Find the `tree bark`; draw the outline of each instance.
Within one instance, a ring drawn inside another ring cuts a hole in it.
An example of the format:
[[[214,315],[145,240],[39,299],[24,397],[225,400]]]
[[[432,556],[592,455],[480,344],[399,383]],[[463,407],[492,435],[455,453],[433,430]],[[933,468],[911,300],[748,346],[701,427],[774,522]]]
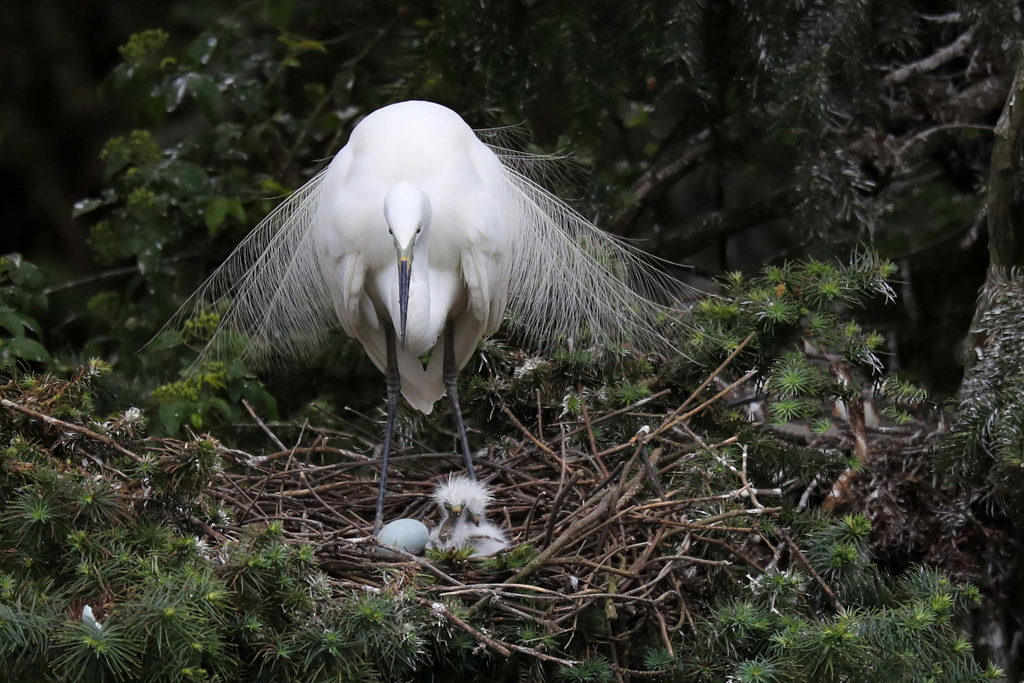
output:
[[[969,400],[977,391],[993,391],[1001,381],[1024,369],[1024,358],[1015,358],[1006,353],[1020,333],[1015,324],[1024,313],[1020,295],[1024,290],[1024,281],[1018,270],[1024,263],[1024,204],[1021,191],[1022,144],[1024,140],[1024,54],[1022,54],[1006,103],[995,130],[986,203],[990,261],[988,272],[965,343],[965,372],[960,394],[962,399]]]
[[[966,366],[959,394],[962,407],[997,391],[1008,381],[1024,373],[1024,270],[1024,219],[1021,187],[1022,145],[1024,141],[1024,54],[1022,54],[1007,100],[995,131],[986,204],[990,259],[989,269],[966,340]],[[1018,680],[1020,627],[1024,620],[1021,591],[1012,581],[1007,584],[1008,595],[998,597],[990,596],[984,605],[973,613],[970,620],[979,656],[990,657],[997,663],[1007,668],[1008,680]],[[1017,567],[1008,567],[1009,576]]]
[[[1024,206],[1017,191],[1021,180],[1019,173],[1021,165],[1021,144],[1024,137],[1024,57],[1023,55],[1003,111],[996,127],[990,169],[988,193],[988,217],[990,265],[1007,269],[1024,264],[1024,217],[1020,214]]]

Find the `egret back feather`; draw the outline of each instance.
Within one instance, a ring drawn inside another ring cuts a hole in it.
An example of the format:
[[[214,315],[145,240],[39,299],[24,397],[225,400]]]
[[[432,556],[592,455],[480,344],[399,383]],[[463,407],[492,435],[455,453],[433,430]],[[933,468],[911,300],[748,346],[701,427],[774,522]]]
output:
[[[548,162],[541,156],[496,150],[505,172],[507,212],[513,222],[508,317],[517,330],[542,349],[571,344],[578,348],[624,344],[640,352],[672,350],[673,345],[663,329],[670,310],[664,304],[680,286],[659,265],[656,259],[599,228],[534,180],[535,170]]]
[[[204,361],[238,357],[262,366],[275,358],[309,358],[321,350],[338,324],[328,287],[317,260],[313,228],[319,212],[325,169],[293,193],[263,220],[235,249],[167,323],[155,339],[166,333],[185,333],[196,316],[211,313],[219,314],[217,326],[191,370],[196,370]]]
[[[503,274],[508,284],[506,316],[515,330],[542,349],[571,344],[578,348],[621,343],[641,352],[673,349],[661,326],[669,310],[660,305],[680,286],[648,255],[600,229],[539,184],[546,171],[562,158],[511,150],[498,144],[488,146],[501,163],[503,186],[495,191],[511,238]],[[221,315],[215,331],[192,368],[194,372],[205,361],[240,357],[261,366],[277,358],[310,359],[320,352],[339,328],[339,318],[316,251],[316,231],[326,190],[325,169],[286,199],[249,234],[165,326],[160,334],[186,331],[197,314],[213,312]],[[502,142],[489,133],[481,140]]]

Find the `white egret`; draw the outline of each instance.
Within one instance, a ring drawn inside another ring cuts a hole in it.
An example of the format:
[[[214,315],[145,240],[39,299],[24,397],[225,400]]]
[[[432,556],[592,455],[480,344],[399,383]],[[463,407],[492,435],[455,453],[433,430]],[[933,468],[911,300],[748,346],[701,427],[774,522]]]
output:
[[[663,309],[655,302],[672,284],[638,251],[598,229],[530,178],[547,158],[485,144],[457,113],[435,103],[409,101],[384,107],[364,117],[330,165],[282,203],[236,249],[167,325],[181,330],[197,312],[220,312],[218,329],[196,364],[227,350],[262,361],[273,355],[310,356],[335,336],[337,327],[361,342],[371,360],[387,377],[387,413],[374,533],[380,530],[388,464],[399,391],[414,408],[428,414],[445,391],[449,394],[469,478],[475,477],[455,382],[482,337],[494,333],[506,317],[538,344],[570,342],[581,348],[613,341],[644,349],[666,345],[655,324]],[[419,358],[431,351],[426,367]]]
[[[430,534],[428,547],[443,549],[473,547],[475,555],[490,555],[498,552],[509,546],[506,535],[499,527],[486,519],[486,507],[494,498],[487,487],[464,476],[449,476],[448,480],[437,487],[433,496],[441,515],[441,522]]]

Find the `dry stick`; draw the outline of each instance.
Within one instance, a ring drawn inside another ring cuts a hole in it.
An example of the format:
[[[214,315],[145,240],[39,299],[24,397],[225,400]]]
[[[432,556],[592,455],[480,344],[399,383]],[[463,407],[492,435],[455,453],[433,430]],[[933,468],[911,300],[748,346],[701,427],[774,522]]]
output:
[[[266,476],[259,485],[259,489],[256,493],[251,503],[239,519],[239,523],[243,522],[256,504],[263,492],[268,481],[274,473],[271,471]],[[319,435],[314,443],[314,447],[319,443],[323,435]],[[302,442],[296,442],[296,447]],[[294,454],[295,448],[292,449],[292,454]]]
[[[611,502],[612,491],[607,491],[595,509],[567,529],[563,534],[536,557],[505,582],[508,583],[519,583],[575,539],[580,532],[585,531],[604,516]],[[466,614],[470,617],[483,606],[491,598],[485,597],[470,607]]]
[[[626,570],[620,569],[592,561],[579,556],[573,556],[569,557],[565,557],[550,561],[550,564],[581,564],[603,572],[611,573],[631,579],[637,579],[637,575]]]
[[[685,409],[725,368],[729,366],[732,362],[754,337],[756,333],[752,332],[748,336],[718,367],[714,372],[709,375],[699,387],[693,391],[680,407],[675,410],[671,416],[666,421],[673,419]]]
[[[668,634],[666,623],[663,616],[658,609],[654,609],[653,611],[658,622],[660,633],[669,656],[673,658],[675,657],[674,649]]]
[[[629,412],[640,406],[665,396],[671,393],[671,389],[666,389],[639,400],[628,406],[616,410],[602,416],[590,422],[592,426]],[[586,427],[580,427],[566,433],[565,438],[573,436],[584,430]],[[559,437],[554,441],[556,442],[563,437]],[[595,458],[597,456],[595,451]]]
[[[543,451],[557,460],[559,460],[559,456],[549,447],[532,434],[515,416],[506,405],[502,405],[501,409],[511,420],[516,427],[530,440]]]
[[[646,447],[642,447],[641,452],[645,471],[655,490],[661,500],[666,501],[667,499],[665,493],[658,480],[655,472],[652,466],[651,459],[647,451]]]
[[[228,541],[228,538],[194,516],[190,516],[189,520],[194,524],[203,530],[205,534],[214,540],[222,543]]]
[[[610,473],[602,460],[598,456],[598,451],[592,425],[590,421],[582,388],[582,383],[578,381],[577,386],[580,402],[591,449],[594,459],[598,465],[602,474],[606,476]],[[565,440],[565,436],[563,432],[562,438],[563,444]]]
[[[559,481],[559,495],[565,484],[565,478],[567,466],[566,444],[564,438],[561,441],[561,465]],[[560,425],[560,432],[564,435],[564,423]]]
[[[81,426],[66,422],[25,407],[6,399],[0,399],[0,405],[46,423],[52,426],[68,430],[84,435],[101,443],[130,458],[136,462],[141,462],[142,458],[128,450],[108,437]]]
[[[629,475],[629,470],[638,457],[640,452],[644,449],[644,442],[640,435],[643,430],[636,433],[636,435],[629,443],[637,442],[637,447],[629,461],[627,462],[618,483],[613,492],[613,498],[600,527],[601,533],[597,541],[597,547],[600,551],[604,550],[609,530],[608,521],[612,521],[618,517],[613,515],[626,488],[625,486],[626,480]],[[642,472],[640,476],[646,476]]]
[[[793,540],[787,535],[783,535],[791,551],[806,568],[828,597],[835,608],[841,614],[845,614],[845,610],[838,598],[832,590],[820,576]]]
[[[618,499],[622,490],[629,489],[638,484],[645,477],[644,473],[638,473],[629,483],[626,487],[606,491],[592,511],[569,527],[561,536],[518,572],[508,579],[506,583],[517,583],[535,571],[558,552],[577,538],[580,532],[585,531],[596,523],[599,523]],[[623,478],[628,471],[628,467],[624,470]]]
[[[607,477],[589,491],[589,497],[576,509],[566,517],[562,524],[567,523],[580,515],[593,504],[599,500],[601,492],[617,477],[622,469],[626,466],[626,462],[620,461]],[[542,540],[543,536],[539,535],[531,538],[527,535],[527,542],[533,543]]]
[[[542,413],[541,392],[539,388],[536,391],[537,407],[538,415],[537,419],[538,423],[538,434],[540,438],[543,438],[543,426]]]
[[[557,516],[564,501],[567,496],[580,477],[580,470],[575,471],[566,485],[560,489],[553,502],[545,532],[542,547],[546,547],[550,543],[557,520]]]
[[[418,602],[427,606],[432,610],[443,614],[461,628],[478,640],[506,657],[510,656],[510,650],[529,655],[541,660],[571,667],[578,665],[580,661],[558,658],[541,652],[532,648],[495,639],[477,630],[461,619],[453,614],[442,604],[438,602],[430,602],[422,598],[416,598]]]
[[[315,489],[310,488],[310,491],[316,499],[320,503],[339,518],[346,521],[346,523],[352,526],[356,529],[360,529],[361,527],[352,521],[347,519],[347,517],[325,501],[316,493]],[[300,471],[300,477],[307,486],[308,488],[309,484],[305,471]]]
[[[458,580],[442,571],[426,560],[415,555],[401,548],[389,546],[381,542],[376,537],[370,537],[370,541],[378,547],[383,548],[390,552],[396,552],[402,556],[425,568],[436,576],[456,586],[464,586],[464,584]]]
[[[260,464],[264,464],[288,457],[294,453],[309,455],[315,453],[319,453],[348,456],[362,463],[368,462],[370,458],[361,454],[354,452],[327,446],[320,446],[316,448],[285,449],[279,452],[267,455],[261,458]]]
[[[645,438],[649,440],[659,435],[669,428],[684,421],[689,418],[701,412],[706,408],[730,392],[737,386],[748,380],[756,374],[757,370],[752,370],[725,388],[717,394],[689,412],[674,418],[667,420],[654,432]]]
[[[882,80],[887,87],[899,86],[917,74],[933,70],[962,55],[971,47],[974,37],[973,28],[964,32],[951,44],[942,48],[928,57],[891,72]]]
[[[252,417],[260,427],[283,452],[288,449],[257,415],[249,403],[244,398],[242,403]]]
[[[430,601],[424,598],[416,597],[416,601],[423,605],[432,611],[441,614],[468,633],[477,640],[507,658],[511,656],[509,648],[503,643],[479,631],[469,624],[453,614],[450,610],[441,603],[434,601]]]
[[[755,569],[760,573],[765,573],[765,569],[759,565],[756,561],[727,542],[721,540],[697,535],[693,535],[692,539],[721,546],[725,548],[730,552],[741,559],[749,566]]]
[[[698,564],[712,566],[731,566],[733,563],[727,560],[712,560],[684,555],[672,555],[668,556],[661,556],[656,558],[652,558],[649,562],[676,561],[683,561]]]

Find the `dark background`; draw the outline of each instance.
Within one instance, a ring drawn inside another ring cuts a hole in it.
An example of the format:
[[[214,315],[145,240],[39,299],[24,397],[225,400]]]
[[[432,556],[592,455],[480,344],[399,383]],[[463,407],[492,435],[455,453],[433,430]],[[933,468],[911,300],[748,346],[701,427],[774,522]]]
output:
[[[121,58],[117,48],[134,32],[158,26],[170,32],[172,45],[185,43],[234,4],[221,2],[160,2],[117,0],[71,3],[43,0],[29,3],[4,3],[0,11],[0,205],[3,209],[0,253],[19,252],[45,269],[53,283],[99,272],[87,243],[89,221],[71,219],[74,202],[96,194],[103,182],[103,164],[98,155],[108,137],[128,132],[136,123],[104,83]],[[969,236],[969,220],[952,235],[920,248],[881,239],[875,243],[884,256],[899,260],[901,284],[898,303],[869,312],[870,322],[889,337],[888,367],[907,371],[940,398],[956,392],[963,372],[958,358],[987,262],[984,229]],[[698,286],[731,269],[755,272],[763,265],[807,254],[826,257],[843,252],[828,239],[808,239],[788,221],[774,221],[687,250],[658,253],[694,267],[683,276]],[[652,206],[660,237],[668,240],[721,203],[741,203],[751,189],[771,186],[770,174],[735,172],[725,175],[713,167],[689,174]],[[951,191],[971,194],[985,175],[976,160],[988,156],[987,136],[961,140],[935,148],[927,160]],[[556,144],[575,103],[566,100],[566,89],[548,85],[529,107],[527,124],[540,143]],[[157,139],[186,135],[192,123],[180,121],[157,132]],[[978,123],[994,124],[999,110],[994,107]],[[629,145],[628,130],[622,138]]]

